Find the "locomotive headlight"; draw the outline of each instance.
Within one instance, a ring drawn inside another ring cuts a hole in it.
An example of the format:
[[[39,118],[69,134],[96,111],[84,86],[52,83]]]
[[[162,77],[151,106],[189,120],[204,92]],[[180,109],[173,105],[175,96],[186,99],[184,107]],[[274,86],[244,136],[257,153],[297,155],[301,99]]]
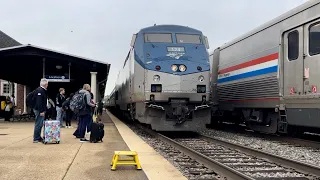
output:
[[[180,65],[179,68],[180,71],[182,72],[186,71],[186,66],[184,65]]]
[[[198,79],[201,83],[202,82],[204,81],[204,76],[200,75]]]
[[[178,69],[177,65],[172,65],[171,67],[172,71],[177,71]]]
[[[154,81],[156,82],[160,81],[160,76],[158,75],[154,75],[153,78]]]

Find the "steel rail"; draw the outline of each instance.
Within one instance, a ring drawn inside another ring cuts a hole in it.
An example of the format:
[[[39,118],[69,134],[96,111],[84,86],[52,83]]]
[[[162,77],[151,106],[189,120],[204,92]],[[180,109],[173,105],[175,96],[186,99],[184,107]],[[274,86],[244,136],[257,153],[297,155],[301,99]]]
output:
[[[163,135],[146,128],[140,125],[140,128],[157,138],[162,141],[170,145],[179,150],[185,154],[203,164],[207,167],[210,168],[216,172],[221,176],[225,176],[228,180],[255,180],[255,179],[248,176],[223,164],[208,157],[194,150],[179,143],[174,140]]]
[[[245,153],[247,153],[253,155],[257,157],[268,159],[268,160],[279,164],[288,168],[292,168],[307,174],[311,174],[315,176],[320,176],[320,167],[314,166],[316,165],[309,164],[302,162],[289,159],[259,150],[241,145],[235,144],[225,141],[209,136],[205,135],[199,135],[201,139],[202,138],[207,140],[221,145],[232,149],[237,149]]]

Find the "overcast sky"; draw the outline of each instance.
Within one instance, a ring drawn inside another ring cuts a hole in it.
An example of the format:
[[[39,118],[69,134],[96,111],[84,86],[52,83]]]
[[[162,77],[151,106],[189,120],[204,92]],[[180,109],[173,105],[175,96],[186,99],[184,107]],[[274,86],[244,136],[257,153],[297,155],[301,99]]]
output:
[[[56,0],[52,1],[36,0],[0,0],[0,29],[7,34],[23,44],[31,44],[90,58],[112,64],[106,91],[108,95],[111,92],[114,86],[117,75],[129,50],[132,34],[137,32],[142,28],[155,24],[175,24],[188,26],[202,31],[209,39],[211,50],[229,41],[301,4],[307,0],[157,0]]]

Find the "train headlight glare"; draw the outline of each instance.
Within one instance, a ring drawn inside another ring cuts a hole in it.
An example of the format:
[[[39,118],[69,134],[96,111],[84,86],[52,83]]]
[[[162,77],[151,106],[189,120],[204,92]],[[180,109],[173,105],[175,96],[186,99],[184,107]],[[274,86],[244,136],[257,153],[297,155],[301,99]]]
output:
[[[153,78],[154,81],[156,82],[160,81],[160,76],[158,75],[154,75]]]
[[[184,65],[180,65],[179,68],[180,71],[182,72],[186,71],[186,66]]]
[[[204,76],[200,75],[202,76],[199,76],[198,80],[201,82],[205,81],[204,80]]]
[[[172,71],[177,71],[178,69],[177,65],[172,65],[171,67]]]

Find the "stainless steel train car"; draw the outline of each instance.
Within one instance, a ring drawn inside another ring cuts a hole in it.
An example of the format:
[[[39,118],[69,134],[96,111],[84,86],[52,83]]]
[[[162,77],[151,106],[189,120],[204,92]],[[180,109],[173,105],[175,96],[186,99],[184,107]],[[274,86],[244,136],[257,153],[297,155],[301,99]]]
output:
[[[109,108],[113,108],[127,116],[129,118],[150,125],[153,130],[160,131],[191,131],[204,129],[205,125],[210,123],[211,115],[209,101],[209,73],[210,67],[209,63],[208,42],[207,38],[198,30],[189,27],[176,25],[154,25],[154,26],[143,28],[136,34],[134,34],[131,43],[131,48],[124,62],[123,67],[119,73],[114,90],[109,97]]]
[[[292,134],[299,133],[306,131],[319,131],[320,125],[320,95],[316,88],[320,86],[320,0],[310,0],[305,3],[293,9],[278,17],[216,49],[210,54],[211,72],[216,75],[212,80],[212,93],[218,96],[213,96],[215,101],[219,103],[218,109],[214,113],[212,123],[219,121],[230,121],[236,123],[244,122],[247,126],[256,131],[268,133],[288,133]]]

